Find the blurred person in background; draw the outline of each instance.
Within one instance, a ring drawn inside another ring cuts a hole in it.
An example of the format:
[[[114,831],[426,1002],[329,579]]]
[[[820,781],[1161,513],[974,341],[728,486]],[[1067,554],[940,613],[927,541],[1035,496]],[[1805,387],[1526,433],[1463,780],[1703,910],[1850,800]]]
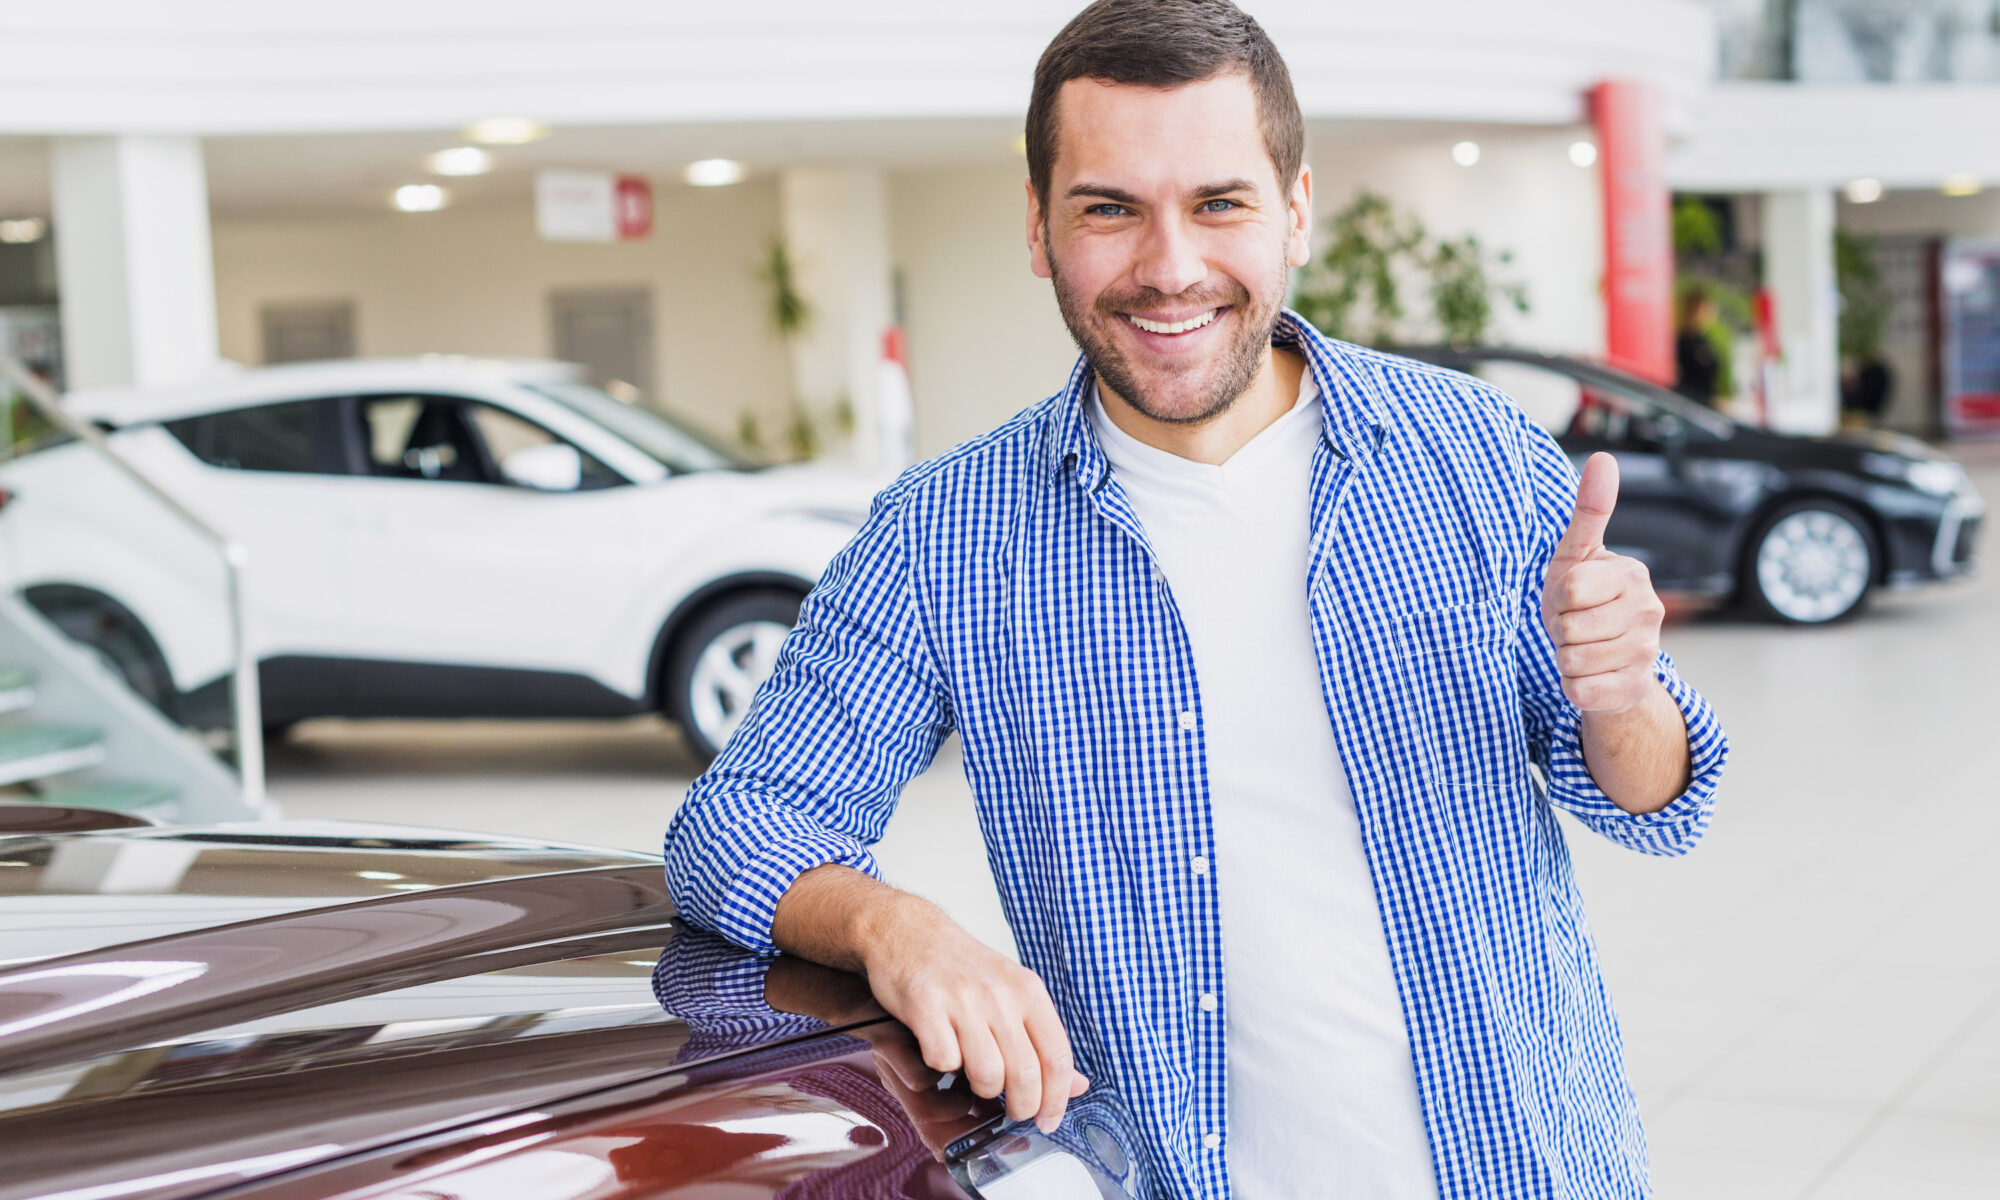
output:
[[[819,583],[743,724],[676,816],[665,841],[668,883],[685,919],[747,946],[865,972],[877,1001],[913,1031],[927,1063],[1049,1130],[1095,1079],[1135,1111],[1152,1165],[1175,1197],[1643,1196],[1649,1189],[1644,1139],[1555,808],[1644,853],[1684,853],[1706,829],[1728,744],[1710,709],[1659,650],[1660,605],[1643,566],[1602,546],[1617,491],[1615,459],[1597,455],[1579,481],[1559,446],[1496,391],[1475,379],[1326,339],[1283,306],[1291,269],[1307,262],[1313,196],[1301,115],[1283,59],[1255,21],[1224,0],[1098,0],[1059,33],[1038,63],[1027,118],[1029,256],[1083,352],[1066,386],[994,431],[903,473]],[[884,883],[872,854],[902,790],[955,731],[1021,965],[980,943],[929,902]]]
[[[1845,424],[1874,429],[1879,424],[1893,393],[1893,373],[1889,365],[1878,356],[1862,360],[1849,356],[1842,359],[1840,381],[1842,411]]]
[[[1678,325],[1676,339],[1676,391],[1706,407],[1715,408],[1720,359],[1708,332],[1718,319],[1718,307],[1713,297],[1701,287],[1692,287],[1683,294],[1678,305]]]

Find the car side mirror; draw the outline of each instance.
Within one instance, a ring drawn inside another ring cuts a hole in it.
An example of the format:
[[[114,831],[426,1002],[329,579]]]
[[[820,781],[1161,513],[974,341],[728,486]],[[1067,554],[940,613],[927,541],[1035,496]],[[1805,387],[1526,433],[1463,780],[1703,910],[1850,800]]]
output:
[[[510,483],[550,492],[570,492],[578,489],[582,481],[582,462],[580,452],[574,447],[560,442],[551,442],[514,451],[501,461],[501,471]]]

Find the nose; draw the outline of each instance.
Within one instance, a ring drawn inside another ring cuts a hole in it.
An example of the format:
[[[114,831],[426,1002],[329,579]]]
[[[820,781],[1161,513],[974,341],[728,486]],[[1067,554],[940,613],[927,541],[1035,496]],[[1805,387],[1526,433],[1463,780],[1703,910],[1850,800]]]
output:
[[[1134,282],[1169,296],[1176,295],[1206,279],[1208,268],[1185,222],[1172,216],[1153,222],[1146,234],[1134,272]]]

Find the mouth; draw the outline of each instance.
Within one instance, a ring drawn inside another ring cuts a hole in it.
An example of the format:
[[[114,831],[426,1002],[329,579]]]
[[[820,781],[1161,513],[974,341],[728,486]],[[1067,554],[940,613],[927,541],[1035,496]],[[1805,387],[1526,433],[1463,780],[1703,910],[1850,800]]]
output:
[[[1225,311],[1228,306],[1218,307],[1176,319],[1164,320],[1144,317],[1131,313],[1119,314],[1132,326],[1145,333],[1158,337],[1179,337],[1210,325]]]

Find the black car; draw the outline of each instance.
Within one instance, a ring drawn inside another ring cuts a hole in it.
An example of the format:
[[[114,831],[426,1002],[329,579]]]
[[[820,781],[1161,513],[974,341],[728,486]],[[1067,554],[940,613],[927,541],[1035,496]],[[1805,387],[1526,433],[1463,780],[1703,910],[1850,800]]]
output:
[[[1821,624],[1853,614],[1876,586],[1899,587],[1969,574],[1984,504],[1961,467],[1917,440],[1884,432],[1821,438],[1778,434],[1729,419],[1637,376],[1592,361],[1502,347],[1405,347],[1395,352],[1484,379],[1498,387],[1553,434],[1578,466],[1593,452],[1610,451],[1620,462],[1621,494],[1606,537],[1609,548],[1647,563],[1657,589],[1737,600],[1756,612],[1792,624]]]

